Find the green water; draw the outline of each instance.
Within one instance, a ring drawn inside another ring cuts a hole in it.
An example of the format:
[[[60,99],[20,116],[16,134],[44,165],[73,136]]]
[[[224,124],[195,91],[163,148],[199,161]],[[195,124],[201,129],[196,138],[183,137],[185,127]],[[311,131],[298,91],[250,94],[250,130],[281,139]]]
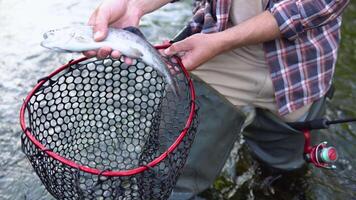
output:
[[[32,169],[21,150],[20,139],[21,134],[18,117],[20,107],[23,99],[39,79],[73,58],[78,58],[80,54],[60,54],[47,51],[39,45],[43,32],[53,27],[58,27],[70,24],[85,24],[90,14],[100,1],[96,0],[85,1],[71,0],[64,1],[56,0],[0,0],[0,98],[0,199],[8,199],[15,200],[19,199],[42,200],[52,199]],[[284,174],[268,187],[267,181],[277,177],[272,177],[256,164],[244,147],[234,150],[236,159],[229,162],[222,175],[209,190],[205,191],[202,195],[208,199],[319,199],[356,199],[356,172],[355,168],[356,134],[356,124],[345,125],[333,126],[330,130],[321,135],[320,140],[327,140],[338,149],[340,156],[339,169],[335,171],[320,170],[311,166],[303,170],[290,174]],[[339,59],[336,70],[335,85],[337,89],[334,98],[328,105],[327,116],[332,119],[348,117],[356,117],[356,74],[356,2],[353,0],[344,15],[341,49],[339,53]],[[141,25],[149,40],[155,43],[171,37],[183,26],[189,17],[191,6],[189,0],[162,8],[157,12],[145,17]],[[235,160],[238,164],[234,167]]]

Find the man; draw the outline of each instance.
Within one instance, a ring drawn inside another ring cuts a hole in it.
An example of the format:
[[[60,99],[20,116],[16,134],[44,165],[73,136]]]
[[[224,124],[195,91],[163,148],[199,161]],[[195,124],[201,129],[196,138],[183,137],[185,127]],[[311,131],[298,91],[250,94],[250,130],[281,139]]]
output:
[[[193,18],[189,23],[187,31],[189,37],[175,43],[163,53],[167,55],[183,53],[182,62],[194,75],[198,96],[207,97],[201,103],[203,108],[200,114],[208,118],[214,118],[214,123],[202,120],[187,164],[175,190],[188,193],[187,197],[176,197],[187,200],[189,193],[197,193],[207,188],[218,174],[230,151],[237,134],[245,126],[252,123],[245,136],[253,152],[259,159],[275,168],[290,170],[301,166],[303,138],[301,134],[285,125],[283,121],[300,121],[313,118],[320,114],[319,102],[323,99],[331,87],[340,36],[341,14],[349,0],[205,0],[198,0],[196,4]],[[138,26],[140,18],[145,14],[149,13],[170,2],[170,0],[147,1],[143,0],[106,0],[98,7],[89,20],[89,24],[94,25],[94,38],[98,41],[105,39],[108,25],[115,27]],[[103,48],[97,51],[85,52],[85,55],[103,58],[109,55],[118,58],[121,54],[108,48]],[[245,117],[239,110],[247,108],[256,108],[254,121],[246,122]],[[279,142],[285,140],[288,148]],[[228,101],[224,102],[221,93]],[[214,151],[208,150],[214,146]]]

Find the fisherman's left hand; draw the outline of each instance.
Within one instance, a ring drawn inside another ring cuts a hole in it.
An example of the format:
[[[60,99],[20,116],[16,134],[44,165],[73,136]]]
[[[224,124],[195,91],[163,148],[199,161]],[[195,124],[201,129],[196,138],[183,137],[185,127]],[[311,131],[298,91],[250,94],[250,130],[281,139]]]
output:
[[[190,71],[195,69],[202,64],[206,62],[224,51],[223,45],[219,40],[217,33],[209,34],[203,34],[195,34],[181,41],[174,43],[168,48],[163,53],[169,56],[174,55],[178,55],[181,57],[183,65]]]

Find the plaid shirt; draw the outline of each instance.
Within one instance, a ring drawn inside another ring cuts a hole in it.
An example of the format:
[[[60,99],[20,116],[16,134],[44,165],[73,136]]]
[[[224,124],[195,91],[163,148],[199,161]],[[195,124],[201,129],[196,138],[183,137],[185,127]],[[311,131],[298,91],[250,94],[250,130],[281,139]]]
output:
[[[266,9],[272,13],[277,21],[281,32],[282,37],[275,40],[264,43],[264,48],[275,92],[275,97],[279,113],[284,115],[294,111],[324,96],[332,84],[332,77],[333,77],[340,37],[341,14],[350,0],[270,0]],[[189,24],[192,34],[200,32],[203,33],[210,33],[222,31],[226,29],[228,23],[231,0],[195,0],[195,7],[193,11],[194,15]]]

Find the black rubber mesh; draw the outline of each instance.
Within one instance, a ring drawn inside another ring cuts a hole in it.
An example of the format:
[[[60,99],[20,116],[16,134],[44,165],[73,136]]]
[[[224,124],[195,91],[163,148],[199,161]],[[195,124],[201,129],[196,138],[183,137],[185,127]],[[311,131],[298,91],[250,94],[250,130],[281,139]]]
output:
[[[133,65],[128,65],[119,60],[108,59],[100,60],[91,60],[72,65],[66,70],[46,81],[42,87],[34,93],[27,106],[26,116],[28,123],[28,128],[38,141],[42,143],[46,148],[75,163],[104,171],[113,171],[128,170],[146,165],[167,150],[184,128],[191,109],[191,100],[188,81],[177,64],[169,61],[172,68],[171,72],[180,89],[179,96],[174,94],[161,76],[151,67],[138,60],[134,60]],[[49,192],[58,199],[167,199],[185,162],[196,131],[197,122],[195,118],[186,136],[176,149],[166,158],[156,166],[136,175],[111,177],[90,174],[68,166],[54,159],[39,149],[23,134],[22,141],[22,147],[34,169]]]

